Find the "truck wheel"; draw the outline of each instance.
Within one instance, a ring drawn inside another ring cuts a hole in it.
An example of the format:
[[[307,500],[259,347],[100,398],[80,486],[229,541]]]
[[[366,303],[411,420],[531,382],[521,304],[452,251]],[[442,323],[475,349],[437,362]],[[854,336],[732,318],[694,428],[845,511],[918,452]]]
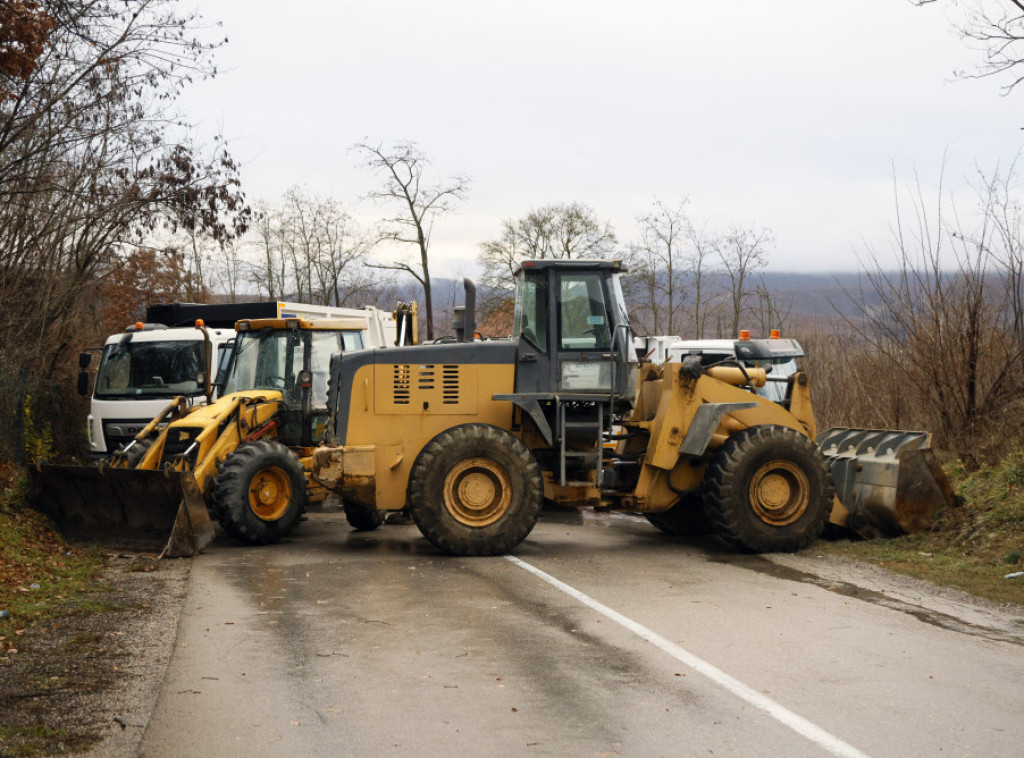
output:
[[[812,440],[792,429],[774,425],[763,425],[748,428],[730,437],[721,447],[710,464],[706,477],[705,509],[716,534],[730,546],[754,552],[792,551],[804,548],[821,535],[829,516],[833,498],[831,475],[819,448]]]
[[[409,480],[409,499],[411,515],[424,536],[445,553],[463,556],[496,555],[507,553],[529,534],[539,517],[543,490],[540,468],[528,448],[515,436],[497,427],[481,424],[469,424],[446,430],[426,445],[416,460]]]
[[[700,496],[691,495],[685,497],[677,504],[667,511],[646,513],[645,516],[651,524],[666,533],[679,536],[691,536],[708,534],[713,531],[711,524],[705,512],[703,501]]]
[[[294,529],[306,507],[306,481],[304,469],[298,458],[285,446],[273,440],[255,440],[241,445],[225,458],[213,483],[211,495],[211,505],[221,525],[232,537],[247,544],[260,545],[279,541]]]
[[[347,522],[357,531],[371,531],[376,529],[384,523],[384,513],[378,510],[360,507],[345,503],[343,507]]]

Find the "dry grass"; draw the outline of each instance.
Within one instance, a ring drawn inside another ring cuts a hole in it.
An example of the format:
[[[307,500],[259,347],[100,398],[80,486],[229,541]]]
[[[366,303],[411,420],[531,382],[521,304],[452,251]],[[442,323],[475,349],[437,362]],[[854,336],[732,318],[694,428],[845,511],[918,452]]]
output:
[[[1007,574],[1024,571],[1024,451],[1007,455],[998,465],[981,468],[969,474],[958,462],[948,466],[947,471],[961,500],[957,507],[941,510],[928,531],[895,539],[857,542],[842,541],[826,546],[827,551],[878,564],[888,569],[928,580],[937,584],[955,587],[996,602],[1024,605],[1024,576],[1006,579]]]
[[[90,603],[88,592],[95,588],[102,561],[101,555],[95,550],[73,549],[51,528],[46,519],[24,505],[24,478],[18,470],[8,466],[0,466],[0,655],[15,645],[15,636],[27,627],[47,622],[57,616],[86,611]]]

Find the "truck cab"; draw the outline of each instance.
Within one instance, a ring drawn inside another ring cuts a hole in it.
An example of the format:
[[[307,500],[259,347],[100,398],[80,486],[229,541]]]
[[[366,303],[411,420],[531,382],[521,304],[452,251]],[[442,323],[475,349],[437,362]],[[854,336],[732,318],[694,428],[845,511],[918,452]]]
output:
[[[169,328],[160,324],[139,323],[130,327],[123,333],[110,336],[101,351],[88,417],[88,436],[91,454],[95,459],[106,456],[128,443],[176,396],[185,396],[191,405],[206,403],[204,375],[206,370],[205,341],[202,331],[195,328]],[[215,367],[223,364],[235,333],[233,329],[208,329],[212,363]]]
[[[735,364],[739,361],[745,368],[761,368],[768,372],[764,386],[753,388],[756,394],[778,403],[785,402],[789,377],[797,373],[798,369],[796,359],[804,356],[804,350],[796,340],[774,337],[770,339],[742,339],[738,340],[718,339],[680,340],[670,343],[665,361],[681,362],[688,356],[695,355],[700,356],[702,365],[708,366],[723,363]]]

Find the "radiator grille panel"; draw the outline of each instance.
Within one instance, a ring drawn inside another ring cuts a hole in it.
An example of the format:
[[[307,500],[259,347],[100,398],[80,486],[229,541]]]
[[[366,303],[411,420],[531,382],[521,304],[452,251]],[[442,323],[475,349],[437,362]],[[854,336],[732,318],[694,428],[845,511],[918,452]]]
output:
[[[394,365],[393,388],[393,402],[397,405],[409,405],[411,401],[410,399],[411,389],[411,367],[408,365]]]
[[[448,405],[454,405],[460,403],[461,387],[459,365],[444,365],[442,368],[442,403]]]

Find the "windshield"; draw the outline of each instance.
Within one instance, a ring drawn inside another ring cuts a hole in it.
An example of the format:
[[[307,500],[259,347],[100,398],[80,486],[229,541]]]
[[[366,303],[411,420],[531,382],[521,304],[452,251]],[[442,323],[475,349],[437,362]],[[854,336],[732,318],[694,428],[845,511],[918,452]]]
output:
[[[563,272],[561,276],[558,303],[560,315],[560,350],[608,350],[611,345],[611,333],[603,284],[603,277],[598,273]]]
[[[297,381],[299,372],[303,370],[305,352],[311,348],[309,367],[313,376],[311,401],[314,408],[324,408],[327,404],[327,387],[330,358],[333,353],[364,348],[362,332],[357,330],[336,331],[320,330],[279,330],[265,329],[258,332],[247,332],[239,335],[233,361],[224,389],[224,394],[251,389],[269,389],[282,391],[286,402],[297,405],[302,399]]]
[[[204,347],[202,341],[129,342],[123,345],[115,344],[105,346],[98,371],[95,392],[96,397],[109,398],[126,397],[192,395],[200,394],[203,390],[197,381],[198,376],[204,369]]]

